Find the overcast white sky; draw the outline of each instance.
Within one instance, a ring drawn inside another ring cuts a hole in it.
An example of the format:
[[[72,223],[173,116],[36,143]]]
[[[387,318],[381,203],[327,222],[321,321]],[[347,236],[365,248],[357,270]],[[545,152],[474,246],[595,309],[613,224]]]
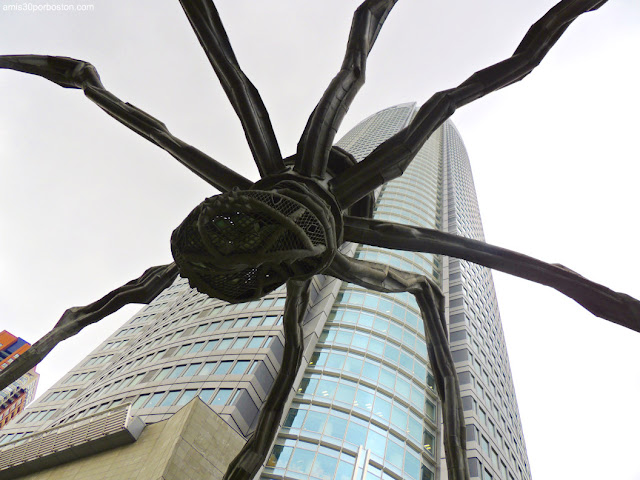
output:
[[[523,81],[462,109],[453,116],[471,158],[487,241],[549,261],[561,263],[592,279],[640,299],[638,236],[640,154],[638,149],[640,1],[615,0],[574,23],[538,69]],[[110,118],[76,90],[65,90],[38,77],[0,70],[0,326],[32,342],[48,331],[67,307],[89,303],[153,265],[170,262],[169,235],[193,207],[215,192],[168,155]],[[555,291],[500,274],[494,274],[533,476],[538,479],[639,480],[640,335],[598,319]],[[36,53],[76,57],[95,64],[108,90],[164,121],[173,133],[250,178],[258,179],[242,130],[176,0],[113,1],[87,0],[93,12],[0,12],[0,54]],[[409,101],[425,102],[436,91],[455,86],[475,71],[510,55],[528,28],[555,2],[551,0],[402,0],[390,15],[369,60],[366,83],[345,121],[342,133],[366,116],[388,106]],[[216,2],[240,63],[262,94],[284,154],[292,154],[310,112],[341,63],[352,13],[359,0],[235,0]],[[131,307],[58,347],[39,367],[42,393],[138,309]]]

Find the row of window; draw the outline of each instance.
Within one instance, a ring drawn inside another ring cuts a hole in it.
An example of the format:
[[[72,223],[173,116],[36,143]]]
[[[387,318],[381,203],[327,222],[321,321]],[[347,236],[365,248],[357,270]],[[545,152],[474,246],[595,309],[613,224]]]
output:
[[[421,212],[425,214],[432,219],[439,217],[439,210],[435,207],[425,202],[417,203],[408,203],[406,197],[404,198],[395,197],[385,191],[384,199],[381,206],[394,208],[411,209],[412,211]]]
[[[217,339],[206,341],[200,341],[183,345],[176,351],[175,348],[161,350],[136,359],[136,360],[109,372],[105,378],[106,379],[117,373],[121,373],[127,370],[139,367],[145,364],[165,358],[168,352],[176,352],[171,354],[179,357],[183,356],[208,352],[215,350],[240,349],[249,348],[266,348],[270,346],[273,340],[273,336],[256,336],[252,337],[230,337],[221,339]],[[136,376],[129,377],[124,380],[119,388],[123,388],[126,386],[132,386],[140,382],[145,373],[141,373]],[[102,389],[98,389],[86,396],[85,400],[107,392]],[[111,384],[109,387],[113,388],[115,384]]]
[[[234,394],[234,389],[224,388],[206,388],[198,389],[188,388],[183,390],[179,389],[166,391],[140,394],[137,398],[131,397],[126,399],[127,402],[133,401],[132,408],[138,409],[143,408],[161,407],[182,406],[186,404],[196,396],[200,397],[205,403],[214,406],[223,406],[229,404],[234,404],[241,394],[247,390],[243,389],[236,389]],[[125,399],[118,399],[106,402],[81,411],[65,419],[60,423],[78,419],[98,413],[117,406],[123,403]]]
[[[404,405],[381,392],[343,378],[339,379],[313,374],[304,378],[298,391],[299,398],[318,398],[324,401],[343,405],[348,408],[361,411],[365,414],[377,417],[379,421],[383,421],[393,426],[411,438],[419,445],[422,439],[422,420]],[[435,417],[435,406],[422,403],[418,408],[418,412],[424,412],[428,415]]]
[[[235,318],[209,323],[200,324],[194,331],[190,332],[186,330],[186,335],[201,335],[219,330],[224,330],[234,328],[281,325],[283,319],[278,315],[263,315],[249,317]],[[156,347],[163,344],[167,343],[181,335],[185,335],[185,329],[183,329],[156,338],[137,348],[135,352]],[[170,324],[160,326],[155,330],[147,335],[148,337],[162,330],[166,330],[173,326],[177,326],[181,325],[195,316],[198,316],[198,312],[175,320]]]
[[[440,196],[436,194],[432,195],[425,195],[425,191],[424,188],[416,188],[414,185],[408,184],[401,185],[390,183],[387,184],[380,197],[381,201],[387,198],[401,198],[406,202],[411,198],[419,198],[419,202],[431,207],[438,211],[441,209],[441,201]]]
[[[85,363],[84,367],[103,364],[110,360],[113,356],[112,354],[108,355],[105,355],[97,357],[94,357],[90,359]]]
[[[431,204],[431,206],[441,201],[437,193],[437,187],[434,187],[434,192],[429,192],[425,185],[420,186],[421,190],[414,188],[416,187],[415,182],[406,181],[410,179],[402,177],[389,184],[388,187],[379,198],[378,207],[385,207],[386,193],[392,193],[405,192],[405,199],[406,205],[412,205]],[[419,222],[418,225],[425,226],[433,226],[432,223]]]
[[[348,289],[341,291],[337,298],[336,303],[342,306],[355,306],[359,307],[363,306],[368,309],[375,310],[388,316],[401,325],[407,324],[415,330],[420,331],[424,334],[423,323],[420,318],[419,308],[413,295],[395,294],[392,296],[384,296],[374,293],[367,293],[364,291]]]
[[[168,300],[170,298],[176,297],[180,295],[181,292],[166,292],[166,290],[164,291],[167,293],[164,293],[155,298],[154,301],[164,300]]]
[[[76,374],[74,374],[69,377],[63,382],[61,383],[66,384],[80,382],[84,382],[89,380],[94,377],[97,372],[98,371],[93,371]]]
[[[477,351],[486,357],[488,355],[482,351],[480,345],[488,351],[490,356],[501,365],[503,369],[507,368],[505,360],[505,347],[500,335],[498,335],[496,326],[492,324],[490,329],[488,321],[480,322],[489,339],[486,339],[481,330],[471,318],[473,316],[470,311],[464,298],[450,298],[450,308],[464,307],[464,312],[455,313],[451,315],[451,323],[464,323],[469,326],[473,334],[473,343]],[[480,313],[476,313],[474,317],[480,321],[485,317]]]
[[[491,391],[497,398],[498,403],[502,403],[507,411],[513,410],[517,411],[515,404],[511,405],[512,397],[508,388],[505,388],[505,382],[509,384],[505,371],[509,367],[502,354],[503,343],[497,340],[501,337],[494,333],[496,327],[493,324],[489,334],[491,341],[485,340],[474,323],[468,317],[465,313],[459,313],[451,316],[451,323],[457,323],[464,322],[472,328],[473,332],[472,338],[469,342],[476,353],[478,357],[482,357],[483,361],[495,372],[494,376],[502,389],[499,391],[495,384],[490,378],[477,359],[471,361],[474,367],[484,380],[486,385],[491,387]],[[463,340],[469,335],[463,330],[451,333],[451,341]],[[481,344],[489,350],[490,354],[498,363],[501,368],[496,368],[486,353],[482,350],[480,345],[476,340],[480,340]],[[486,321],[483,325],[487,327]],[[497,348],[496,344],[501,347]],[[481,398],[484,396],[480,394]]]
[[[166,301],[163,301],[165,302],[152,303],[147,306],[144,311],[146,312],[164,310],[168,304],[170,302]],[[137,318],[135,321],[135,323],[143,321],[147,319],[153,315],[154,314],[152,314]]]
[[[390,254],[388,250],[378,250],[374,248],[369,248],[356,254],[356,258],[381,263],[403,270],[416,272],[430,276],[437,279],[440,275],[437,269],[429,262],[420,255],[416,254],[411,256],[411,261],[406,258]],[[389,215],[384,213],[380,213],[376,215],[376,220],[389,220],[398,223],[408,224],[406,222],[402,222],[394,215]]]
[[[483,463],[476,458],[470,458],[469,463],[470,475],[473,477],[479,477],[483,480],[494,480],[494,478],[501,480],[515,480],[514,476],[504,463],[500,461],[499,465],[491,461],[495,470],[500,472],[499,477],[495,477],[486,466],[483,467]],[[520,478],[524,478],[521,471],[520,473]]]
[[[14,441],[16,441],[23,437],[32,433],[34,432],[30,431],[28,432],[12,433],[5,435],[1,438],[0,439],[0,445],[1,445]]]
[[[423,407],[423,398],[430,405],[429,410],[435,412],[434,404],[425,397],[422,386],[414,384],[410,377],[381,365],[378,358],[360,355],[352,352],[348,353],[334,350],[322,349],[313,354],[309,367],[314,368],[321,368],[327,371],[332,371],[349,374],[358,378],[364,378],[370,382],[383,387],[388,391],[412,404],[421,411]],[[434,385],[433,377],[430,373],[427,378],[428,385],[433,391]]]
[[[516,451],[521,458],[525,458],[524,452],[519,450],[520,446],[516,438],[512,433],[510,427],[506,427],[510,435],[505,438],[499,430],[495,426],[492,420],[488,418],[484,410],[477,403],[473,397],[469,396],[462,397],[464,410],[471,410],[476,412],[480,422],[486,426],[498,443],[499,447],[503,448],[508,459],[510,457],[514,465],[517,465],[517,461],[515,456],[511,449],[509,442],[513,441]],[[481,440],[481,445],[489,458],[488,440],[483,435],[482,438],[487,447],[485,451],[483,444]],[[475,434],[479,435],[475,426],[471,425],[468,427],[472,429],[472,439],[475,439]]]
[[[250,337],[228,337],[221,339],[215,339],[207,341],[199,341],[182,345],[175,352],[173,356],[180,357],[187,355],[200,354],[217,350],[257,348],[267,348],[271,343],[273,336],[256,336]],[[124,370],[132,369],[151,362],[156,361],[169,356],[167,354],[170,350],[165,349],[138,358],[129,364],[125,365]]]
[[[142,326],[137,326],[139,327],[126,328],[118,332],[115,336],[117,337],[127,335],[133,335],[141,331],[144,327]]]
[[[174,390],[165,391],[141,394],[131,406],[135,409],[143,409],[157,407],[183,406],[193,399],[197,395],[202,401],[213,406],[233,405],[246,389],[236,389],[234,394],[234,389],[228,388],[204,388],[200,390],[196,389]]]
[[[406,174],[399,178],[394,181],[395,185],[413,185],[422,191],[422,192],[429,192],[429,191],[436,192],[438,191],[438,186],[433,178],[428,178],[428,181],[423,175],[423,178],[417,178],[417,175]],[[419,196],[421,197],[425,196],[423,193]]]
[[[344,452],[340,453],[333,449],[305,441],[279,438],[271,453],[267,464],[268,472],[294,478],[303,478],[298,475],[302,474],[307,478],[326,480],[349,480],[353,478],[355,458]],[[391,471],[405,479],[422,480],[433,480],[433,474],[421,464],[420,455],[413,450],[406,450],[395,440],[380,438],[375,426],[367,431],[366,427],[360,427],[364,430],[355,429],[360,425],[350,423],[346,429],[346,436],[350,437],[355,450],[361,445],[368,449],[372,459],[383,464]],[[392,476],[369,464],[357,466],[366,468],[367,473],[366,478],[388,480],[395,480]]]
[[[342,345],[369,352],[374,355],[380,356],[389,362],[394,365],[398,365],[409,373],[411,377],[417,378],[419,382],[424,383],[426,376],[426,362],[418,357],[413,353],[392,342],[384,340],[376,335],[363,333],[343,327],[332,326],[324,330],[319,340],[320,343]],[[415,349],[426,355],[426,344],[422,341],[417,344]],[[400,336],[403,336],[400,329]]]
[[[428,214],[421,209],[405,204],[401,206],[399,205],[391,205],[384,203],[375,208],[376,218],[378,218],[379,214],[385,213],[396,217],[410,220],[414,225],[425,226],[427,225],[432,226],[436,224],[436,218],[434,215]]]
[[[463,361],[468,361],[486,384],[486,388],[469,372],[461,372],[461,384],[472,384],[479,398],[482,399],[488,409],[487,413],[471,396],[471,402],[467,400],[467,404],[472,403],[469,408],[474,410],[482,423],[496,440],[497,444],[506,452],[507,459],[510,457],[517,466],[516,456],[512,453],[512,447],[526,466],[527,460],[522,445],[520,424],[517,420],[517,414],[513,416],[512,411],[517,412],[517,407],[511,405],[507,400],[511,401],[512,397],[509,390],[505,389],[504,381],[508,383],[504,371],[496,370],[496,378],[506,395],[503,397],[488,373],[470,351],[465,349],[454,354],[457,356],[464,355]],[[487,355],[481,351],[477,342],[473,339],[470,343],[484,360],[495,371],[493,364],[487,359]],[[495,418],[500,421],[503,428],[507,430],[509,434],[505,437],[496,427],[495,423],[487,414],[492,411]],[[509,421],[519,436],[513,435],[511,428],[505,421],[505,417],[498,407],[501,403],[505,409]],[[495,402],[489,394],[489,388],[496,398]],[[474,328],[475,338],[479,338],[477,328]],[[461,334],[451,336],[455,338],[466,336]],[[498,372],[502,373],[502,379],[498,376]],[[489,458],[488,448],[485,452]],[[496,463],[495,468],[499,468]],[[495,350],[495,344],[492,349]]]
[[[176,378],[182,376],[205,375],[243,374],[248,371],[250,361],[245,360],[225,361],[202,362],[191,364],[187,369],[187,364],[162,368],[153,380],[161,380],[165,378]],[[192,344],[183,345],[175,355],[182,356],[188,354],[201,353],[216,349],[257,348],[265,348],[269,346],[274,337],[257,336],[255,337],[244,337],[212,340],[207,342],[196,342]],[[85,399],[89,399],[98,395],[103,395],[112,391],[134,386],[139,383],[147,373],[143,372],[137,375],[131,376],[97,390]],[[157,361],[167,352],[163,350],[143,358],[144,363],[149,363],[154,356]],[[258,362],[255,362],[250,371],[256,368]]]
[[[0,420],[0,429],[7,424],[14,418],[21,413],[24,408],[25,404],[26,396],[24,395],[13,402],[10,407],[6,408],[2,413]]]
[[[305,431],[305,437],[309,437],[309,433],[330,436],[332,444],[345,440],[354,445],[359,445],[358,441],[362,439],[364,446],[364,437],[358,437],[362,431],[362,427],[366,424],[366,420],[324,407],[301,404],[295,404],[289,411],[284,423],[284,427],[288,428],[290,433],[299,434],[301,429]],[[397,467],[402,468],[402,462],[398,463],[397,450],[395,446],[400,445],[403,450],[405,449],[405,439],[406,433],[410,433],[410,438],[417,444],[423,445],[425,451],[433,457],[435,456],[435,437],[429,430],[421,428],[421,423],[412,417],[409,426],[405,425],[401,427],[397,425],[400,431],[399,435],[389,431],[388,437],[393,439],[393,447],[389,448],[397,462],[390,462]],[[373,424],[374,429],[379,432],[384,431]],[[379,456],[384,456],[382,451],[378,451]],[[378,446],[382,446],[381,442]]]
[[[277,297],[275,298],[271,297],[253,301],[235,304],[226,304],[216,307],[206,314],[212,316],[224,315],[233,311],[244,311],[254,309],[270,309],[274,307],[283,307],[286,299],[285,297]]]
[[[433,211],[424,208],[421,202],[410,202],[392,201],[394,200],[386,201],[386,197],[384,201],[380,202],[374,209],[374,217],[376,212],[386,211],[386,212],[403,216],[410,216],[414,218],[416,222],[415,225],[426,226],[431,226],[435,225],[439,217],[439,214]]]
[[[233,318],[221,321],[217,321],[210,323],[200,324],[191,335],[197,335],[212,332],[218,330],[242,328],[264,326],[272,326],[282,324],[282,317],[279,315],[261,315],[257,316]]]
[[[74,395],[77,391],[77,389],[72,389],[70,390],[66,390],[54,392],[44,399],[44,402],[58,401],[63,400],[69,398]]]
[[[406,205],[407,201],[407,192],[403,188],[400,192],[398,189],[386,188],[381,196],[381,203],[383,200],[386,204],[387,201],[400,203]],[[424,196],[424,200],[420,203],[422,208],[428,208],[435,212],[439,212],[441,207],[438,202],[434,202],[433,199],[428,197],[429,196]],[[414,192],[420,195],[421,192]]]
[[[511,413],[511,409],[505,398],[511,397],[503,397],[499,393],[496,395],[499,401],[494,401],[490,395],[488,389],[485,389],[479,381],[476,381],[475,377],[469,372],[461,372],[460,376],[461,384],[472,384],[474,387],[478,396],[489,410],[493,410],[494,417],[500,421],[501,425],[506,428],[511,432],[511,429],[507,423],[504,416],[498,408],[500,400],[507,413],[507,417],[510,423],[521,436],[520,429],[515,427],[519,424]],[[463,361],[468,361],[482,378],[491,385],[495,387],[494,383],[489,381],[488,375],[479,362],[467,348],[452,352],[452,356],[456,362]],[[516,445],[520,444],[516,440]]]
[[[242,375],[246,373],[253,373],[261,361],[256,361],[246,360],[224,360],[222,361],[200,362],[189,364],[178,365],[174,367],[166,367],[160,370],[150,381],[159,381],[166,378],[170,379],[182,377],[217,375]]]
[[[275,445],[267,463],[267,472],[284,475],[286,470],[321,480],[351,480],[353,476],[355,458],[347,453],[339,453],[333,450],[302,441],[298,441],[297,448],[283,445]]]
[[[120,348],[127,344],[129,340],[127,339],[128,340],[123,340],[112,342],[109,343],[104,346],[103,350],[107,350]]]
[[[5,362],[0,365],[0,369],[4,369],[5,368],[19,357],[21,355],[16,353],[12,356],[8,358]]]
[[[412,325],[413,321],[417,321],[417,317],[408,310],[404,322],[393,315],[401,309],[394,307],[394,313],[390,314],[386,312],[382,313],[379,311],[373,314],[363,311],[346,308],[342,307],[332,311],[327,322],[334,322],[344,324],[357,325],[374,331],[377,335],[382,336],[391,337],[404,347],[417,352],[426,360],[427,352],[423,331],[423,322],[417,323],[417,330],[421,334],[417,334],[415,330],[406,328],[406,325]]]
[[[52,409],[50,410],[45,410],[27,413],[24,417],[20,419],[18,423],[37,422],[42,422],[49,419],[57,409]]]

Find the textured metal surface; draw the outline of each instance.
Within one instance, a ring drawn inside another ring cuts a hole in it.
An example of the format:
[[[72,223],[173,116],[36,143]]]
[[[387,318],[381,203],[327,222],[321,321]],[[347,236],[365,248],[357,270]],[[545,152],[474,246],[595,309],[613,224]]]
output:
[[[259,190],[235,191],[209,198],[196,208],[173,233],[171,243],[173,255],[182,276],[188,278],[191,286],[210,296],[234,303],[257,299],[282,285],[290,278],[304,278],[320,272],[327,262],[326,254],[330,245],[336,245],[327,237],[334,232],[326,227],[328,218],[318,218],[307,205],[275,189],[268,191]],[[305,203],[318,201],[308,191]]]
[[[462,259],[551,287],[571,298],[595,315],[640,333],[640,302],[626,294],[617,292],[589,280],[568,268],[558,264],[549,264],[526,255],[478,241],[435,230],[370,219],[351,217],[345,217],[345,240],[380,247],[407,251],[436,253]]]
[[[242,125],[256,164],[262,177],[282,171],[285,167],[268,113],[257,90],[241,69],[233,51],[228,37],[214,4],[210,1],[179,0],[202,46]]]

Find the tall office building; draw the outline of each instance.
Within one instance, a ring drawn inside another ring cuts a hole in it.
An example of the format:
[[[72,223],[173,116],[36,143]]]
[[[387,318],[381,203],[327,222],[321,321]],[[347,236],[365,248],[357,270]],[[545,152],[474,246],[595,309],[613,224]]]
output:
[[[364,479],[368,478],[429,480],[447,477],[440,431],[442,418],[427,357],[423,325],[414,298],[408,294],[384,295],[344,283],[339,292],[279,435],[264,477]],[[426,275],[440,285],[448,299],[447,309],[452,352],[460,380],[467,427],[468,454],[471,476],[483,479],[531,479],[491,273],[488,269],[460,260],[428,254],[386,250],[369,246],[358,246],[354,256]],[[484,240],[479,211],[468,158],[460,136],[451,122],[445,123],[423,147],[403,176],[381,187],[373,218],[443,230],[462,236]],[[417,110],[414,104],[402,104],[377,113],[358,124],[337,144],[361,160],[380,143],[407,125]]]
[[[183,279],[178,280],[116,332],[58,382],[0,437],[0,470],[31,474],[34,480],[43,468],[55,469],[61,479],[69,472],[56,452],[69,450],[78,458],[93,454],[82,443],[101,441],[101,449],[133,449],[154,426],[173,421],[198,397],[219,415],[218,431],[241,440],[251,433],[259,411],[279,369],[283,351],[282,316],[285,292],[282,288],[260,300],[232,306],[192,291]],[[427,358],[424,331],[417,304],[409,294],[378,294],[319,275],[312,281],[311,304],[304,321],[305,351],[302,369],[285,411],[286,415],[261,478],[336,479],[446,479],[446,467],[440,431],[441,412]],[[473,477],[483,479],[530,479],[529,469],[491,275],[487,269],[466,262],[435,255],[384,250],[374,247],[347,245],[347,254],[424,274],[437,282],[448,296],[447,310],[453,355],[459,374],[466,420],[470,470]],[[426,143],[404,176],[386,185],[378,192],[375,218],[439,229],[474,238],[484,238],[467,154],[455,127],[448,122]],[[372,115],[349,132],[338,144],[360,160],[384,140],[405,126],[416,112],[415,104],[403,104]],[[107,440],[86,433],[82,440],[69,441],[59,448],[48,447],[70,432],[97,430],[117,416],[121,435],[111,434]],[[128,413],[112,413],[125,411],[149,424],[141,434]],[[104,464],[115,459],[103,453],[99,460]],[[27,445],[39,453],[30,457]]]
[[[39,378],[39,375],[34,368],[5,388],[0,393],[0,429],[10,422],[13,418],[18,416],[24,409],[34,398]],[[29,349],[31,345],[21,338],[17,337],[4,329],[0,334],[0,371],[4,370],[8,365]]]

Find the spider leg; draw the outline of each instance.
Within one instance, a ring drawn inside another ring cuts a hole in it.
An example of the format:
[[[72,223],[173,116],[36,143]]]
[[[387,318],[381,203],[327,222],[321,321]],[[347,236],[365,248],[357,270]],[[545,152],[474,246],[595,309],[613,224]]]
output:
[[[340,71],[333,79],[309,118],[297,148],[298,154],[294,168],[297,172],[307,176],[324,177],[329,154],[336,133],[350,105],[365,81],[366,59],[387,16],[398,0],[367,0],[359,6],[354,15],[347,45],[347,50]]]
[[[0,57],[0,68],[10,69],[43,77],[65,88],[83,89],[85,95],[111,116],[143,137],[166,151],[188,168],[214,187],[222,191],[228,191],[235,187],[242,188],[250,188],[252,182],[193,147],[172,135],[163,123],[133,105],[124,102],[105,89],[94,66],[86,62],[66,57],[60,57],[36,55],[8,55]]]
[[[478,241],[430,229],[354,217],[345,217],[344,240],[397,250],[425,252],[445,255],[462,259],[551,287],[571,298],[595,315],[640,333],[640,301],[626,294],[613,291],[604,286],[589,280],[562,265],[546,263],[526,255]]]
[[[449,347],[444,309],[444,298],[438,287],[424,276],[368,261],[355,260],[338,253],[326,273],[342,280],[373,290],[387,293],[408,292],[414,295],[421,311],[426,335],[430,363],[434,373],[438,394],[442,403],[444,427],[444,442],[449,480],[458,480],[469,479],[469,474],[466,453],[466,437],[464,416],[457,375]]]
[[[457,87],[436,93],[423,105],[408,126],[381,144],[368,156],[356,165],[334,178],[330,184],[343,210],[371,191],[394,178],[400,177],[422,146],[439,126],[454,113],[456,109],[499,89],[522,79],[537,66],[573,20],[583,13],[599,8],[607,0],[563,0],[546,13],[542,18],[531,27],[514,53],[510,58],[479,71],[475,73]]]
[[[85,327],[99,321],[118,310],[125,305],[132,303],[139,303],[146,304],[150,302],[172,283],[178,274],[177,266],[173,263],[166,265],[158,266],[147,269],[140,277],[125,284],[112,291],[97,301],[83,307],[73,307],[65,311],[60,319],[53,328],[6,368],[0,375],[0,391],[34,367],[48,355],[55,346],[70,337],[75,335]]]
[[[268,113],[259,93],[240,67],[232,49],[229,39],[212,0],[180,0],[182,7],[229,99],[240,120],[253,156],[262,177],[279,172],[285,167]]]
[[[293,383],[298,373],[304,350],[302,321],[309,302],[309,290],[310,280],[305,281],[287,280],[287,294],[284,312],[284,326],[285,346],[280,370],[260,412],[256,429],[243,448],[230,464],[223,480],[247,480],[252,479],[263,464],[270,450],[282,418],[285,403],[292,391]]]

